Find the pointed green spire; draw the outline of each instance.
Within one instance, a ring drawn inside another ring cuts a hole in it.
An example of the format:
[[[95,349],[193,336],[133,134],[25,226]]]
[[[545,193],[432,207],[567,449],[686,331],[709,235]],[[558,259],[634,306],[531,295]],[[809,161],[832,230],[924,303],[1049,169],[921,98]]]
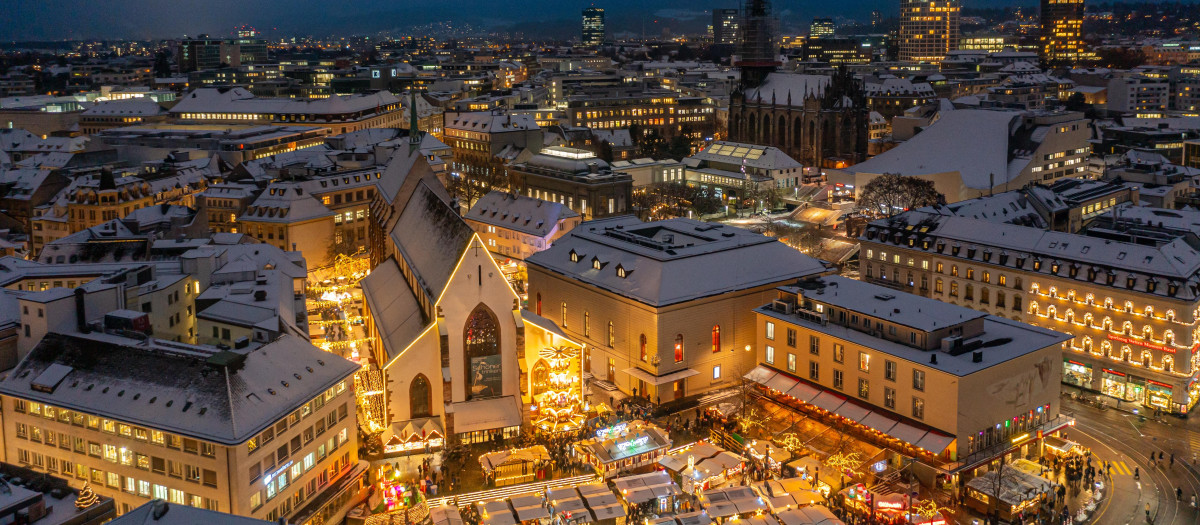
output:
[[[421,137],[418,120],[416,105],[415,89],[410,89],[410,122],[409,126],[410,134],[410,154],[418,150],[421,143]]]

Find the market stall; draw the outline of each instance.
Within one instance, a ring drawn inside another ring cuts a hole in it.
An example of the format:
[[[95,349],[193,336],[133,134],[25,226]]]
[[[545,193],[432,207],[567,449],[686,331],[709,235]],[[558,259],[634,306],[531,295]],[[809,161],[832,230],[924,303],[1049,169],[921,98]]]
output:
[[[444,503],[444,504],[430,508],[429,512],[433,525],[463,525],[463,520],[458,508],[450,503]]]
[[[753,440],[745,446],[745,451],[748,456],[759,464],[765,467],[767,471],[777,476],[782,475],[782,468],[791,458],[791,454],[786,450],[780,447],[773,445],[768,441]]]
[[[681,486],[685,492],[693,493],[722,486],[731,481],[740,477],[744,473],[745,458],[724,450],[715,455],[698,461],[681,472]]]
[[[533,494],[523,494],[510,497],[509,502],[517,518],[521,525],[546,525],[550,523],[550,512],[544,507],[545,500],[540,496]]]
[[[711,525],[715,522],[705,511],[697,511],[679,514],[673,517],[666,517],[647,521],[648,525]]]
[[[491,501],[482,501],[475,504],[476,511],[480,517],[481,525],[517,525],[517,519],[506,500],[493,500]]]
[[[583,499],[574,487],[563,487],[555,489],[549,489],[546,493],[546,507],[550,514],[552,525],[573,525],[592,522],[593,519],[585,504]]]
[[[658,464],[677,478],[685,470],[696,463],[719,454],[723,449],[705,441],[699,441],[694,443],[671,451],[658,460]]]
[[[776,513],[780,525],[845,525],[842,521],[835,516],[829,509],[823,506],[812,506],[802,508],[787,510],[782,512]]]
[[[833,469],[825,468],[815,456],[805,456],[794,460],[786,464],[783,470],[785,476],[795,477],[807,483],[810,489],[818,491],[827,498],[832,491],[832,486],[840,481],[837,474]]]
[[[612,477],[621,471],[627,471],[652,465],[665,454],[672,444],[667,433],[653,424],[640,421],[633,421],[612,426],[596,431],[596,437],[575,444],[575,448],[594,469],[596,473],[606,478]]]
[[[812,486],[809,481],[797,477],[766,481],[752,486],[756,491],[762,495],[772,512],[776,513],[785,510],[823,503],[826,496]]]
[[[1083,450],[1081,446],[1076,443],[1057,436],[1044,436],[1043,441],[1046,451],[1051,455],[1064,456],[1068,456],[1079,453]]]
[[[1004,464],[999,471],[988,472],[972,479],[966,483],[966,506],[983,514],[998,510],[1001,520],[1010,521],[1023,510],[1036,508],[1053,488],[1053,484],[1044,478]]]
[[[595,523],[599,525],[624,525],[626,512],[624,507],[617,498],[607,484],[599,483],[600,484],[581,485],[576,488],[584,500],[586,506],[591,513]]]
[[[645,515],[665,515],[679,512],[682,499],[678,497],[682,492],[666,471],[656,471],[651,473],[621,477],[613,480],[613,484],[621,498],[630,509],[638,508]]]
[[[706,491],[698,496],[701,508],[711,517],[721,522],[735,517],[744,518],[760,514],[769,510],[764,500],[748,487],[738,486],[733,486]]]
[[[444,432],[437,417],[418,420],[411,420],[394,424],[384,430],[381,438],[385,455],[394,456],[436,452],[444,447]]]
[[[548,471],[546,467],[551,458],[545,446],[537,445],[529,448],[502,450],[481,455],[479,459],[485,478],[492,480],[497,487],[528,482],[538,479],[544,479]]]

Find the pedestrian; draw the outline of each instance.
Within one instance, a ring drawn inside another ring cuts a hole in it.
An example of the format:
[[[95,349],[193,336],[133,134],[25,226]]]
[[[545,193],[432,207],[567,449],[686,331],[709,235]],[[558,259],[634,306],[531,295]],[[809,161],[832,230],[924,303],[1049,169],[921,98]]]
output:
[[[1169,466],[1173,468],[1174,463],[1175,459],[1174,453],[1171,453],[1169,457]]]
[[[1177,486],[1176,491],[1177,501],[1182,501],[1182,488],[1178,487]]]
[[[1150,504],[1148,501],[1145,505],[1145,512],[1147,521],[1150,521]]]
[[[1135,469],[1134,476],[1135,480],[1140,480],[1140,472],[1139,467],[1135,467]]]

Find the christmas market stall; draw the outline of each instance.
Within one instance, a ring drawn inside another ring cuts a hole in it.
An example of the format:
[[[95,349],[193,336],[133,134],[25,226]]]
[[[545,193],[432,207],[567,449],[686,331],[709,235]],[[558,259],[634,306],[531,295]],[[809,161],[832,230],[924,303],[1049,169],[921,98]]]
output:
[[[428,453],[441,450],[444,445],[444,432],[437,418],[428,418],[397,423],[385,429],[381,437],[385,455],[389,457],[395,456]]]
[[[432,525],[464,525],[462,517],[458,508],[448,502],[437,506],[429,508],[429,513],[432,521]]]
[[[582,498],[574,486],[546,490],[546,506],[550,513],[553,525],[573,525],[592,522],[593,518]]]
[[[626,514],[625,508],[606,483],[596,483],[598,484],[581,485],[576,488],[583,498],[586,506],[591,513],[595,523],[599,525],[624,525]]]
[[[705,511],[695,511],[679,514],[673,517],[665,517],[646,521],[650,525],[711,525],[715,522]]]
[[[811,455],[798,458],[786,464],[784,470],[784,475],[794,476],[809,485],[810,489],[815,490],[828,497],[832,490],[832,485],[839,482],[838,475],[833,468],[825,468],[816,457]]]
[[[1043,441],[1045,449],[1049,454],[1061,457],[1065,457],[1082,452],[1083,447],[1076,443],[1057,436],[1044,436]]]
[[[723,450],[713,456],[700,460],[691,465],[681,473],[682,487],[685,492],[694,493],[712,488],[719,487],[738,478],[744,473],[745,463],[745,458],[731,452]]]
[[[504,500],[493,500],[491,501],[480,501],[475,504],[475,508],[480,518],[480,525],[517,525],[518,522],[510,507],[508,502]]]
[[[483,454],[479,459],[485,477],[493,481],[496,487],[523,483],[540,479],[544,479],[548,471],[547,464],[550,460],[550,454],[544,446],[537,445],[528,448],[504,450]]]
[[[761,497],[748,487],[740,486],[731,486],[703,492],[698,497],[701,508],[712,518],[722,523],[735,517],[744,518],[760,514],[768,510],[766,503]]]
[[[781,512],[775,514],[781,525],[846,525],[842,521],[835,516],[829,509],[823,506],[812,506],[788,510]]]
[[[826,496],[820,492],[807,480],[799,478],[786,478],[779,480],[771,480],[759,483],[752,486],[757,492],[761,494],[773,513],[785,510],[823,503]]]
[[[680,512],[683,499],[678,497],[682,492],[666,471],[656,471],[651,473],[620,477],[613,480],[614,486],[626,505],[631,509],[639,509],[643,515],[667,515]]]
[[[575,447],[585,460],[593,466],[597,474],[607,478],[614,477],[619,471],[628,471],[652,465],[665,454],[672,444],[667,433],[653,424],[640,421],[631,421],[598,430],[595,438],[576,443]]]
[[[746,454],[758,464],[766,467],[767,471],[777,476],[783,476],[783,466],[792,458],[792,454],[781,447],[774,445],[769,441],[760,441],[756,439],[746,444]]]
[[[535,494],[523,494],[512,496],[509,500],[510,504],[519,522],[523,525],[548,525],[550,522],[550,513],[544,506],[545,501],[542,497]]]
[[[1042,502],[1046,494],[1053,489],[1053,485],[1047,480],[1041,477],[1007,465],[1002,465],[999,470],[985,473],[966,482],[966,506],[980,513],[987,514],[998,508],[1000,520],[1010,521],[1024,510],[1035,508]]]

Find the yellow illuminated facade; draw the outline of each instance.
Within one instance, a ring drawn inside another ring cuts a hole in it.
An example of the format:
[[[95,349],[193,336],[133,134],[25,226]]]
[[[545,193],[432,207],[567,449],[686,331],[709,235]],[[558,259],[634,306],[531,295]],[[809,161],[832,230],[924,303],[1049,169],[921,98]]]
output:
[[[1040,47],[1042,59],[1044,63],[1069,65],[1076,63],[1084,49],[1082,34],[1082,25],[1084,10],[1084,0],[1041,0],[1041,24]]]
[[[901,0],[900,41],[899,60],[907,62],[940,63],[949,51],[958,49],[959,37],[959,22],[961,7],[959,0]]]

